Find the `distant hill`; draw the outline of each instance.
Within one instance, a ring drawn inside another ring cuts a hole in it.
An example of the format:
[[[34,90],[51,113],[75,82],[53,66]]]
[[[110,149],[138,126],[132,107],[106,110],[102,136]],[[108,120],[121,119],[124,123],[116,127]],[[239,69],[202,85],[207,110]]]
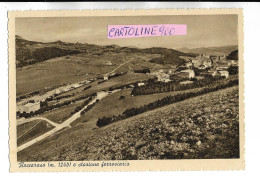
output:
[[[102,46],[92,44],[72,43],[63,42],[59,40],[54,42],[45,43],[41,42],[30,41],[22,38],[23,37],[16,35],[16,63],[17,67],[22,67],[40,62],[57,57],[75,54],[82,53],[86,53],[101,56],[106,53],[110,52],[117,53],[124,53],[128,55],[132,53],[155,54],[160,54],[162,57],[155,58],[150,60],[150,62],[159,64],[163,64],[180,65],[186,61],[179,56],[196,56],[193,54],[185,53],[172,49],[163,48],[157,47],[143,49],[132,47],[121,47],[116,45],[112,45]]]
[[[16,66],[18,67],[22,67],[40,62],[53,58],[63,56],[80,53],[80,52],[81,51],[68,48],[65,48],[61,47],[64,43],[60,41],[51,43],[46,43],[31,41],[26,40],[19,36],[16,36]]]
[[[195,57],[195,55],[194,54],[186,53],[181,52],[173,49],[162,48],[158,47],[152,47],[154,48],[149,48],[143,49],[143,52],[147,53],[156,54],[161,54],[165,56],[162,58],[156,58],[151,60],[151,62],[159,64],[171,64],[180,65],[184,63],[186,61],[183,59],[179,57],[182,56],[188,56]]]
[[[206,47],[196,48],[192,48],[192,49],[184,47],[182,48],[176,49],[179,51],[186,53],[190,53],[203,54],[214,55],[218,56],[227,55],[231,52],[238,49],[238,46],[236,45],[227,45],[229,46],[213,47]]]
[[[234,50],[236,51],[232,51],[227,57],[227,60],[238,60],[238,50]]]

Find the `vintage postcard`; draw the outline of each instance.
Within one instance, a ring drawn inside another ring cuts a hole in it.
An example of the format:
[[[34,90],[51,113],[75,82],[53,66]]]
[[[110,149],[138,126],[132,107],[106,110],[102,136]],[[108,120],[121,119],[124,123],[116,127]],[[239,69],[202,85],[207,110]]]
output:
[[[244,113],[243,42],[243,11],[239,9],[170,9],[166,10],[127,10],[37,11],[9,11],[9,126],[10,170],[14,172],[79,171],[140,171],[203,170],[229,170],[244,169]]]

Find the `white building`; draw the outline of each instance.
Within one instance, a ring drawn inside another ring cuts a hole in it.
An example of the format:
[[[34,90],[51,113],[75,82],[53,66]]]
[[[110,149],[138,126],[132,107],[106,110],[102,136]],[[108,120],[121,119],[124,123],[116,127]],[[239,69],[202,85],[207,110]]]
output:
[[[170,75],[165,73],[161,68],[159,71],[149,73],[152,75],[154,75],[159,79],[157,80],[163,82],[167,82],[172,81],[170,79]]]
[[[40,109],[40,102],[36,102],[38,103],[28,103],[22,106],[21,110],[23,111],[21,112],[25,112],[28,113],[36,111]]]
[[[55,94],[60,94],[61,92],[59,89],[55,89]]]
[[[108,80],[108,76],[106,75],[104,75],[104,80]]]
[[[169,82],[170,80],[170,76],[168,74],[161,72],[160,71],[157,75],[158,81],[165,82]]]
[[[189,84],[192,84],[194,82],[192,81],[186,80],[188,81],[183,81],[179,83],[183,85]]]
[[[107,65],[111,66],[112,64],[112,62],[111,61],[107,61],[106,64]]]
[[[141,82],[139,83],[138,84],[139,88],[140,86],[144,86],[146,84],[142,82]]]
[[[212,71],[212,76],[221,76],[220,72],[216,71],[214,71],[213,73]]]
[[[187,68],[191,68],[193,65],[193,63],[191,62],[187,62],[186,65]]]
[[[188,75],[189,79],[194,78],[195,78],[195,74],[194,70],[189,69],[187,70],[183,70],[180,72],[187,73],[188,73]]]
[[[225,70],[221,70],[223,71],[220,71],[218,72],[222,75],[221,76],[228,78],[229,76],[229,72]]]

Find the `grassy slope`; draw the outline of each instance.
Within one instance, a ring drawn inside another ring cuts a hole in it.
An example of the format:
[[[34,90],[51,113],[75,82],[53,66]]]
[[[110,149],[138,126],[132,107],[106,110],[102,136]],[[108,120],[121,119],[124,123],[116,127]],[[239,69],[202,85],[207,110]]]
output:
[[[35,64],[32,66],[24,67],[26,68],[17,69],[17,95],[19,95],[31,92],[37,90],[42,89],[45,87],[57,86],[66,83],[71,83],[83,80],[86,78],[85,74],[86,74],[87,63],[82,62],[79,64],[71,60],[67,60],[63,57],[61,58],[53,59],[51,62],[47,61]]]
[[[38,121],[35,125],[31,125],[31,127],[27,129],[28,130],[24,132],[24,135],[17,136],[20,137],[17,140],[17,145],[19,146],[39,136],[47,132],[52,129],[53,129],[53,126],[47,122],[45,121]]]
[[[17,126],[17,137],[21,136],[23,134],[27,131],[29,130],[27,129],[29,129],[35,125],[39,122],[41,121],[39,120],[33,120],[35,121],[28,122]]]
[[[127,109],[133,108],[137,108],[150,103],[154,102],[167,96],[173,95],[177,94],[181,92],[192,92],[198,90],[202,88],[197,88],[199,89],[195,89],[184,91],[177,91],[162,93],[148,95],[144,95],[136,96],[132,97],[131,94],[132,89],[125,89],[123,90],[108,96],[95,105],[91,110],[76,121],[72,124],[76,124],[80,122],[87,122],[91,124],[92,128],[96,127],[96,123],[97,119],[102,117],[104,116],[108,117],[121,114]],[[125,98],[120,100],[120,96],[124,96]]]
[[[67,83],[73,83],[88,79],[102,75],[111,71],[115,69],[119,65],[125,62],[125,57],[119,58],[116,56],[107,56],[93,57],[86,54],[81,54],[77,55],[73,55],[68,59],[65,57],[61,57],[49,60],[35,64],[31,66],[27,66],[23,68],[18,68],[16,73],[17,77],[17,95],[21,95],[32,92],[38,90],[44,89],[46,87],[58,86]],[[124,67],[118,69],[117,72],[124,72],[129,71],[129,66],[134,69],[141,67],[138,65],[134,65],[130,63],[125,65]],[[110,66],[105,65],[106,60],[112,60],[114,65]],[[147,62],[151,67],[155,65]],[[151,56],[150,54],[147,54],[147,58]],[[136,54],[132,54],[132,56],[137,56]]]
[[[149,75],[138,73],[127,73],[127,74],[117,77],[111,79],[107,81],[100,84],[96,83],[99,81],[102,81],[100,80],[96,81],[89,84],[87,85],[91,85],[91,88],[81,91],[81,92],[76,89],[74,90],[76,91],[71,91],[61,94],[60,96],[70,95],[74,93],[79,92],[74,96],[67,99],[72,99],[86,95],[90,95],[90,94],[104,90],[108,90],[111,87],[124,85],[133,83],[139,81],[147,80],[148,79],[152,77]]]
[[[43,43],[28,41],[18,37],[17,44],[18,47],[16,48],[18,53],[23,53],[24,50],[29,48],[34,50],[46,47],[55,47],[67,50],[77,50],[82,53],[63,56],[51,59],[21,68],[17,68],[17,94],[18,96],[32,92],[37,90],[41,90],[47,87],[53,87],[61,85],[65,83],[74,83],[83,80],[92,78],[107,73],[126,61],[132,60],[133,62],[127,64],[118,69],[117,72],[125,72],[131,70],[146,68],[161,68],[163,65],[152,63],[149,61],[153,59],[165,60],[167,57],[171,62],[173,67],[183,61],[178,55],[187,55],[178,51],[162,48],[140,49],[136,49],[124,47],[117,47],[82,44],[77,45],[70,43],[65,43],[61,42],[53,43]],[[111,61],[113,65],[109,66],[105,64],[107,61]],[[17,61],[22,60],[18,55]],[[37,61],[38,58],[30,58]],[[87,72],[89,76],[85,76]],[[28,44],[32,46],[27,46]]]
[[[81,104],[86,100],[82,100],[77,102],[76,102],[67,106],[65,106],[61,108],[56,109],[52,111],[45,113],[40,116],[42,116],[56,123],[61,123],[68,119],[71,115],[71,112],[75,112],[74,111],[77,106],[83,105]]]
[[[163,159],[186,158],[234,158],[239,157],[238,114],[239,107],[238,104],[238,86],[233,87],[190,99],[154,110],[92,131],[82,124],[40,142],[18,153],[18,161],[23,161],[62,160],[96,160],[131,159]]]

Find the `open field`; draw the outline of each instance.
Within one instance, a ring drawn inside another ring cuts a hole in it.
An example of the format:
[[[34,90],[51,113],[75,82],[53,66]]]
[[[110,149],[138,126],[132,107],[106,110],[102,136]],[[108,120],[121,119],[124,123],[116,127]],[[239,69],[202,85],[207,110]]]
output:
[[[127,73],[127,74],[113,78],[109,80],[102,83],[98,84],[98,80],[87,85],[91,85],[91,88],[82,91],[82,89],[75,89],[74,91],[70,91],[62,94],[60,96],[72,95],[73,93],[77,93],[72,97],[71,97],[66,100],[72,99],[83,96],[92,94],[93,93],[98,92],[103,90],[107,90],[111,87],[120,86],[142,81],[146,80],[152,77],[153,76],[145,74],[139,73]],[[58,95],[57,97],[59,97]]]
[[[66,60],[65,57],[61,57],[63,58],[52,59],[51,61],[46,61],[22,68],[17,69],[17,95],[21,95],[24,94],[38,90],[44,89],[46,87],[56,87],[63,84],[68,83],[72,83],[84,80],[86,79],[86,67],[88,67],[87,63],[83,63],[79,64],[71,60]]]
[[[103,99],[98,103],[87,113],[75,121],[72,125],[74,125],[78,123],[87,123],[91,124],[92,128],[95,128],[97,119],[106,116],[106,117],[110,117],[114,115],[116,116],[123,113],[126,109],[134,108],[138,108],[145,105],[171,95],[175,95],[181,92],[183,93],[186,92],[195,92],[203,88],[192,89],[184,91],[176,91],[149,95],[133,96],[132,98],[131,93],[132,89],[128,88],[120,91],[111,95],[110,95]],[[120,98],[122,96],[125,98]]]
[[[82,124],[73,127],[56,135],[39,142],[32,146],[18,153],[18,161],[45,161],[50,160],[54,161],[63,160],[119,160],[124,159],[128,160],[135,159],[152,159],[209,158],[239,158],[239,131],[238,114],[239,110],[238,99],[238,86],[233,87],[228,88],[193,98],[185,100],[181,102],[159,108],[104,127],[90,130],[88,124]]]
[[[76,102],[67,106],[65,106],[61,108],[56,109],[52,111],[42,114],[42,116],[43,116],[48,119],[56,123],[61,123],[68,119],[71,115],[71,112],[75,112],[74,111],[77,106],[83,105],[81,104],[86,100],[83,100]]]
[[[28,131],[28,129],[32,128],[34,126],[41,121],[39,120],[35,120],[30,122],[24,123],[22,124],[17,126],[17,136],[18,138],[22,135]]]
[[[20,135],[18,136],[17,134],[18,139],[17,140],[17,146],[19,146],[43,134],[52,129],[53,129],[53,126],[47,122],[46,121],[36,120],[37,121],[27,122],[30,124],[22,124],[17,127],[17,129],[20,129],[19,132],[16,132]],[[27,130],[25,130],[25,125],[27,128]],[[19,127],[20,126],[22,127]]]
[[[18,96],[38,90],[42,90],[46,88],[57,87],[64,84],[73,83],[96,77],[100,75],[103,77],[103,74],[107,73],[113,70],[118,66],[123,63],[127,61],[126,56],[121,53],[122,57],[116,56],[92,56],[85,53],[75,55],[59,57],[41,62],[21,68],[17,68],[17,74],[16,72],[17,82],[17,94]],[[136,69],[143,68],[137,63],[133,64],[129,63],[123,67],[118,69],[116,72],[126,72],[132,70],[128,68]],[[134,61],[139,59],[140,56],[136,54],[132,54],[133,57],[127,55],[127,58]],[[141,57],[153,58],[151,53],[143,56]],[[153,66],[157,64],[147,62],[146,66],[147,65]],[[111,65],[106,65],[106,61],[113,61]]]

